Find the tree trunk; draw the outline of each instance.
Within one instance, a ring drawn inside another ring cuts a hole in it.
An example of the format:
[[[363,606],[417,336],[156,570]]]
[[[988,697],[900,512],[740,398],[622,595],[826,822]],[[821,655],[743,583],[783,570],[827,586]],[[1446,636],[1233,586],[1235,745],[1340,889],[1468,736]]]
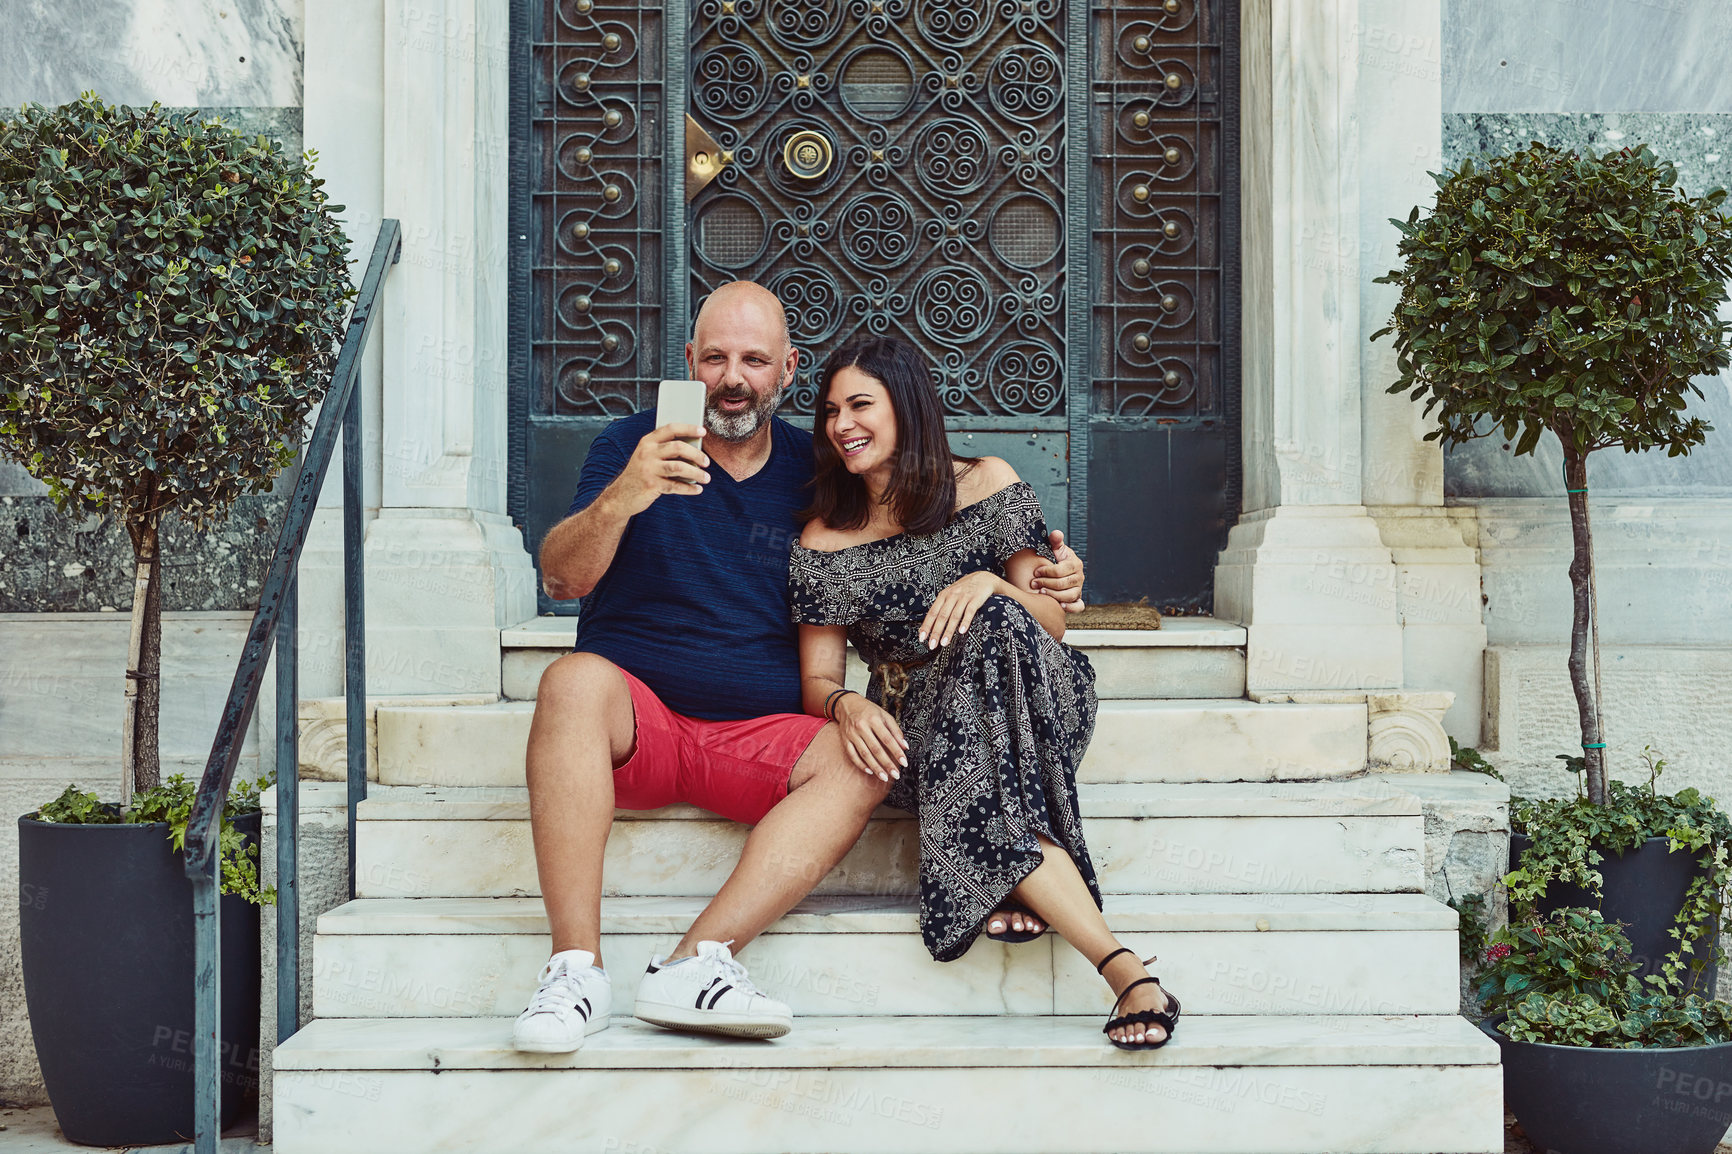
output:
[[[1588,515],[1586,456],[1569,448],[1566,440],[1565,480],[1571,520],[1574,551],[1569,571],[1573,594],[1573,611],[1571,644],[1568,667],[1579,713],[1586,793],[1591,803],[1602,806],[1606,800],[1606,770],[1599,709],[1589,682],[1588,669],[1590,635],[1591,619],[1591,536]]]
[[[140,522],[127,522],[135,553],[135,585],[132,605],[125,693],[126,709],[123,725],[122,804],[130,804],[132,789],[147,790],[160,783],[159,721],[160,717],[161,596],[159,545],[159,522],[154,517]]]

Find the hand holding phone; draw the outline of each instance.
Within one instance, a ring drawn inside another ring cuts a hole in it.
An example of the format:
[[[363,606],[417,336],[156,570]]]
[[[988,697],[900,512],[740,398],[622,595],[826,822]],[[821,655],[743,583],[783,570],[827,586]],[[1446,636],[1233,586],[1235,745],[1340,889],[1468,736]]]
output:
[[[703,381],[689,380],[664,380],[659,383],[655,426],[659,428],[671,424],[704,425],[707,389]],[[701,448],[701,438],[680,438],[694,448]]]
[[[663,494],[697,495],[710,480],[708,456],[701,449],[704,407],[708,395],[702,381],[663,381],[659,389],[655,429],[640,440],[626,466],[609,490],[625,502],[627,515],[641,513]],[[679,436],[668,426],[678,426],[678,432],[695,431],[697,436]]]

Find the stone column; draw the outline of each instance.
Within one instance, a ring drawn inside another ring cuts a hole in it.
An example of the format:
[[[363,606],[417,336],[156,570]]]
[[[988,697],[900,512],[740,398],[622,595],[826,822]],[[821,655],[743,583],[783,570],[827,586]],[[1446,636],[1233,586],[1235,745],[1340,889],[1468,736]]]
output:
[[[1245,506],[1216,574],[1216,613],[1242,620],[1248,627],[1248,687],[1254,695],[1299,691],[1405,688],[1453,694],[1442,728],[1465,743],[1478,740],[1483,643],[1475,534],[1469,514],[1443,508],[1443,458],[1418,403],[1385,390],[1397,375],[1392,343],[1366,339],[1386,324],[1398,296],[1393,286],[1372,283],[1400,260],[1391,219],[1430,202],[1436,190],[1428,174],[1441,168],[1440,4],[1435,0],[1257,0],[1245,9],[1243,46],[1244,380]]]
[[[387,282],[380,331],[383,371],[381,508],[367,535],[368,669],[371,694],[499,692],[499,629],[535,614],[534,572],[520,533],[505,515],[509,19],[508,6],[476,0],[383,0],[383,214],[402,220],[403,258]]]
[[[1386,390],[1399,374],[1392,340],[1368,341],[1362,337],[1359,346],[1363,400],[1363,499],[1396,566],[1395,598],[1402,631],[1404,685],[1453,693],[1454,701],[1443,718],[1444,731],[1469,746],[1479,742],[1485,629],[1482,623],[1477,538],[1471,511],[1443,508],[1443,458],[1438,442],[1423,439],[1434,425],[1417,402]],[[1399,264],[1398,232],[1389,219],[1405,219],[1416,204],[1423,209],[1434,202],[1436,187],[1429,173],[1441,171],[1441,16],[1437,0],[1360,0],[1359,30],[1354,42],[1363,100],[1360,105],[1360,225],[1357,243],[1361,333],[1368,335],[1387,325],[1400,296],[1395,286],[1372,282]]]
[[[1356,241],[1360,234],[1360,90],[1356,59],[1357,0],[1246,0],[1242,20],[1243,415],[1244,509],[1215,570],[1215,612],[1247,626],[1247,682],[1249,691],[1398,688],[1403,685],[1402,638],[1392,557],[1363,501],[1360,281]]]
[[[332,201],[345,207],[339,216],[351,245],[351,267],[357,286],[369,259],[383,213],[384,88],[383,83],[383,0],[306,0],[303,127],[305,147],[319,153],[314,170],[324,181]],[[343,690],[343,562],[341,457],[339,445],[310,528],[299,572],[299,673],[301,698],[340,698]],[[382,397],[382,358],[380,332],[376,327],[362,367],[364,502],[368,523],[378,514],[381,474],[378,448]]]

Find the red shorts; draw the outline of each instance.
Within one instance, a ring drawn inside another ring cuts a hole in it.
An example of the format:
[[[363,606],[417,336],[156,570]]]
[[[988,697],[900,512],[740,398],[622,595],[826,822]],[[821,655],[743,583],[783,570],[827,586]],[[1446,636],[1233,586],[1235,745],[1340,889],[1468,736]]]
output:
[[[631,757],[614,771],[616,807],[644,811],[682,801],[733,820],[753,825],[788,794],[790,776],[795,764],[827,720],[804,714],[777,714],[753,719],[718,721],[686,718],[668,709],[645,683],[621,668],[629,688],[635,716],[635,742]]]

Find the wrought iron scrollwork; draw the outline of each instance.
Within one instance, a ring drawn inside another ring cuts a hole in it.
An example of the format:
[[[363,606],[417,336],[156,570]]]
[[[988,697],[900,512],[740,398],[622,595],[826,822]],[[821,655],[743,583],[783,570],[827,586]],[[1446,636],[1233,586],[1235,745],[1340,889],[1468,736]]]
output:
[[[1222,50],[1217,13],[1195,0],[1163,0],[1133,7],[1096,3],[1097,42],[1112,47],[1095,60],[1094,100],[1110,109],[1109,132],[1097,145],[1094,166],[1105,201],[1093,238],[1100,276],[1093,309],[1097,332],[1092,407],[1096,419],[1213,419],[1224,415],[1226,399],[1221,391],[1221,300],[1220,199],[1223,175],[1219,83]]]
[[[766,280],[788,307],[791,332],[807,353],[789,407],[810,410],[812,371],[831,347],[858,332],[895,333],[922,346],[935,366],[946,409],[952,416],[1037,417],[1063,412],[1066,233],[1062,176],[1065,44],[1060,0],[997,0],[965,6],[937,0],[770,0],[755,21],[744,4],[699,0],[693,34],[695,86],[715,75],[722,90],[708,101],[717,138],[737,161],[698,196],[693,207],[693,300],[736,277]]]
[[[531,45],[532,138],[543,168],[531,176],[538,210],[531,272],[536,308],[530,331],[538,413],[623,416],[640,408],[659,376],[659,227],[650,219],[660,175],[659,126],[643,124],[645,112],[660,107],[657,65],[643,60],[640,45],[658,41],[660,13],[630,4],[582,0],[550,0],[541,35]],[[725,76],[736,93],[749,78],[737,72]],[[724,75],[735,65],[723,60]]]

